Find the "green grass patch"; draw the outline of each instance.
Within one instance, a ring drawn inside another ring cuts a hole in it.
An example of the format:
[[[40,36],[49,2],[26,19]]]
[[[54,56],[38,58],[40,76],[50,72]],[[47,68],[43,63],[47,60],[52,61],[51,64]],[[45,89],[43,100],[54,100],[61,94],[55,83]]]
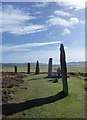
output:
[[[33,75],[35,74],[30,74],[23,80],[25,81],[24,84],[19,87],[15,90],[15,94],[13,95],[13,99],[8,102],[13,104],[17,103],[19,105],[27,103],[27,107],[25,104],[26,107],[18,112],[11,115],[8,115],[7,118],[85,118],[85,89],[84,91],[85,84],[84,77],[71,77],[71,75],[68,79],[69,90],[69,94],[68,96],[63,98],[59,100],[54,100],[56,101],[52,100],[55,99],[55,95],[57,95],[61,90],[62,92],[62,81],[63,80],[59,79],[58,83],[53,83],[53,80],[56,78],[46,78],[47,75],[45,74]],[[31,102],[31,105],[28,103],[33,100],[33,102]],[[41,102],[41,104],[39,103],[37,102]],[[19,109],[18,107],[17,109]],[[30,106],[32,107],[29,107]]]

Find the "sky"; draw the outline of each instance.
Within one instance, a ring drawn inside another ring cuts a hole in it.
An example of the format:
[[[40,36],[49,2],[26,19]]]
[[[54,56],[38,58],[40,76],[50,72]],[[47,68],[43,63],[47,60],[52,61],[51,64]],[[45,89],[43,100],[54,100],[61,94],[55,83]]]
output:
[[[48,63],[49,58],[53,58],[53,63],[56,64],[60,62],[60,44],[63,43],[64,45],[66,56],[66,61],[68,62],[72,62],[85,61],[85,0],[60,0],[57,2],[3,2],[2,5],[2,10],[0,7],[0,23],[2,24],[0,27],[0,33],[2,33],[2,45],[0,45],[0,52],[2,48],[2,62],[9,63],[17,63],[36,62],[38,59],[40,63]]]

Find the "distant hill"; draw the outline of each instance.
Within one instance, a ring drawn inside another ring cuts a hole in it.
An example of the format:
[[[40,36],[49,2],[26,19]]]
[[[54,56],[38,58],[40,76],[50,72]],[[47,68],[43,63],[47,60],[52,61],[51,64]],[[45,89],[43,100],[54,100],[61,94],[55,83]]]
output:
[[[2,65],[2,68],[13,68],[14,66],[21,67],[19,68],[23,67],[21,68],[26,67],[27,67],[27,63],[3,63],[1,64],[0,62],[0,69]],[[32,67],[35,67],[36,63],[30,63],[31,68]],[[40,63],[40,65],[46,66],[46,64]]]
[[[87,64],[87,62],[71,62],[67,63],[68,68],[74,68],[81,67],[85,67]]]
[[[3,63],[1,64],[0,62],[0,69],[2,65],[2,68],[13,68],[14,66],[23,67],[27,67],[27,63]],[[67,62],[67,67],[70,68],[84,67],[87,66],[87,62],[69,62],[68,64]],[[36,63],[30,63],[31,68],[32,67],[36,67],[35,66]],[[47,64],[41,63],[40,62],[40,66],[47,66]],[[54,64],[53,67],[58,67],[59,65]]]
[[[70,68],[81,68],[87,66],[87,62],[69,62],[68,64],[67,62],[67,67]],[[57,64],[53,65],[54,69],[55,68],[59,66],[61,65],[55,65]]]

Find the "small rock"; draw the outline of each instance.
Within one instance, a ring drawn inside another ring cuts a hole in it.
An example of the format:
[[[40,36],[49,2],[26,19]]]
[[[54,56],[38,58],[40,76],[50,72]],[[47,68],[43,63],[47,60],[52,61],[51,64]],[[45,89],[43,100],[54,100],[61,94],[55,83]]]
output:
[[[57,77],[53,82],[54,83],[58,82],[58,81]]]

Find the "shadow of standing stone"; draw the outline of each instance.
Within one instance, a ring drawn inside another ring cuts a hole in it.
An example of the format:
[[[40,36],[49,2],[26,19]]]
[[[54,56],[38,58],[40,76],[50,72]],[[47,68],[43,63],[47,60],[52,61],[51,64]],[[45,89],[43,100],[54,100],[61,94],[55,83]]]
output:
[[[61,44],[60,49],[60,57],[61,71],[62,76],[63,90],[65,95],[68,95],[68,88],[67,75],[67,70],[66,63],[65,52],[63,44]]]

